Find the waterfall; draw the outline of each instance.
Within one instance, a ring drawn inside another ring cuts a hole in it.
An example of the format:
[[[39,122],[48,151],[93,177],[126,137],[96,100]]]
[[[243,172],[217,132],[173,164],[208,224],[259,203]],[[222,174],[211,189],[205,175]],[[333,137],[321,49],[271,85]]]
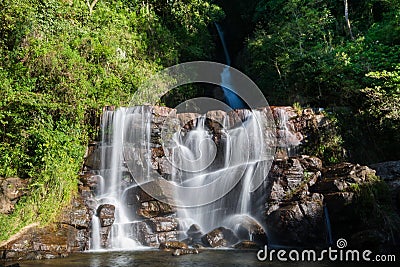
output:
[[[93,250],[98,250],[101,248],[100,239],[100,225],[99,218],[95,215],[92,216],[91,225],[91,236],[90,249]]]
[[[231,82],[231,74],[229,66],[231,65],[231,61],[225,40],[224,33],[221,27],[218,23],[215,23],[216,28],[218,32],[223,48],[227,67],[226,66],[221,74],[221,86],[223,90],[225,98],[225,102],[233,109],[239,109],[246,108],[245,104],[235,92]]]
[[[143,106],[142,107],[120,108],[115,111],[105,111],[102,118],[102,140],[100,144],[101,154],[101,169],[97,172],[98,181],[96,199],[98,207],[104,204],[112,204],[115,208],[114,216],[115,220],[108,233],[95,212],[92,218],[92,230],[91,249],[105,248],[126,250],[138,248],[138,243],[132,225],[140,220],[132,206],[128,206],[127,199],[128,190],[154,180],[156,173],[156,178],[167,179],[169,183],[181,187],[195,189],[191,192],[203,192],[178,196],[175,192],[175,198],[183,199],[183,203],[178,202],[177,215],[183,232],[193,223],[197,223],[204,232],[222,226],[235,228],[241,217],[245,221],[256,221],[262,217],[262,213],[254,214],[254,211],[260,211],[263,204],[256,201],[262,199],[259,188],[267,174],[271,163],[269,156],[274,154],[270,147],[265,143],[268,139],[268,132],[271,127],[264,110],[243,110],[224,113],[217,142],[215,126],[210,126],[211,119],[204,114],[197,116],[191,128],[185,128],[177,117],[164,117],[165,124],[160,123],[164,118],[153,116],[153,107]],[[164,149],[164,159],[171,161],[171,175],[165,178],[155,171],[153,163],[152,152],[155,147]],[[175,130],[168,138],[168,149],[162,146],[162,127],[170,127]],[[195,203],[199,199],[208,204],[194,206],[186,205],[185,201]],[[225,194],[214,199],[215,193],[222,190]],[[104,233],[108,234],[108,244],[104,245]],[[199,190],[211,184],[210,190]],[[142,180],[138,182],[139,176]]]
[[[188,187],[199,187],[204,186],[218,179],[228,179],[225,181],[229,184],[229,180],[237,176],[239,181],[233,189],[221,198],[208,204],[197,207],[182,208],[178,209],[178,217],[185,221],[187,225],[194,223],[198,224],[203,230],[208,231],[220,226],[230,227],[229,221],[232,216],[245,214],[250,216],[252,212],[251,197],[254,189],[252,184],[255,175],[260,176],[262,180],[266,174],[262,172],[256,172],[256,168],[264,168],[264,152],[260,149],[265,138],[258,128],[258,120],[261,115],[259,111],[252,112],[248,110],[243,110],[245,117],[241,126],[229,125],[229,118],[225,117],[224,121],[222,137],[223,143],[219,148],[218,155],[222,157],[219,161],[198,172],[185,172],[181,173],[181,177],[174,177],[176,182]],[[180,149],[175,151],[175,158],[185,157],[196,158],[201,150],[210,152],[211,148],[201,148],[205,137],[209,137],[209,130],[204,125],[204,119],[200,119],[195,129],[189,132],[188,137],[176,139],[177,145]],[[193,195],[187,197],[196,198],[210,198],[215,193],[211,190],[206,196]],[[185,166],[185,169],[190,169],[190,166]],[[192,139],[194,134],[198,138]],[[185,154],[180,152],[185,150]],[[189,156],[188,153],[194,153]]]
[[[97,202],[96,211],[101,204],[112,204],[115,208],[114,216],[115,220],[111,227],[107,237],[109,241],[109,248],[116,249],[127,250],[135,249],[138,245],[131,230],[130,224],[135,222],[135,211],[129,210],[124,202],[123,193],[126,187],[132,184],[128,175],[128,171],[124,165],[123,151],[124,147],[124,139],[131,127],[125,126],[131,123],[137,116],[141,116],[142,113],[140,108],[120,108],[115,111],[104,111],[101,120],[101,142],[99,148],[101,152],[100,161],[100,170],[96,171],[100,174],[96,175],[98,182],[95,198]],[[98,249],[102,248],[101,241],[101,233],[105,233],[96,213],[92,216],[91,243],[91,249]],[[143,125],[140,130],[147,128]]]

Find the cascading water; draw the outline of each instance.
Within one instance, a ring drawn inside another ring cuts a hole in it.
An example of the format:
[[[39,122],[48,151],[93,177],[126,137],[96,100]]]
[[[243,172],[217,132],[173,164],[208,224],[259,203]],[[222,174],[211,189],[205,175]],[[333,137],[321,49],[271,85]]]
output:
[[[263,145],[265,137],[259,130],[258,122],[261,120],[261,112],[255,111],[243,110],[244,116],[244,121],[240,126],[236,125],[230,125],[228,115],[223,122],[223,130],[221,136],[221,144],[218,148],[218,154],[221,158],[206,168],[198,172],[181,172],[181,176],[174,178],[176,182],[188,187],[202,187],[218,179],[225,179],[228,184],[233,177],[239,177],[238,182],[234,188],[221,198],[208,204],[195,207],[178,208],[178,216],[188,226],[193,223],[198,224],[203,230],[208,231],[220,226],[224,226],[229,227],[231,224],[230,220],[232,216],[243,215],[252,215],[251,197],[253,190],[253,179],[255,175],[262,176],[267,174],[260,172],[256,173],[256,169],[266,169],[263,154],[265,152],[260,149]],[[206,147],[204,140],[211,137],[209,131],[204,125],[205,120],[202,116],[197,122],[195,129],[189,132],[185,138],[180,137],[173,139],[177,142],[174,158],[180,161],[182,157],[192,159],[196,159],[200,156],[202,152],[212,151],[212,147]],[[206,196],[193,195],[187,197],[196,199],[201,197],[212,199],[213,190],[210,190]],[[188,170],[192,168],[189,161],[188,165],[182,168]],[[194,166],[199,166],[198,163]]]
[[[219,180],[219,186],[226,190],[226,194],[214,201],[213,196],[220,188],[216,187],[208,191],[202,191],[202,195],[186,195],[177,210],[177,216],[180,222],[181,230],[185,231],[191,224],[195,223],[199,225],[203,231],[208,231],[221,226],[229,227],[233,229],[242,221],[254,221],[261,218],[261,213],[252,220],[253,210],[261,210],[260,206],[253,205],[252,196],[262,199],[256,195],[259,185],[257,181],[263,181],[269,168],[266,156],[271,155],[271,151],[262,150],[267,147],[263,145],[267,137],[268,132],[264,127],[271,127],[266,120],[262,110],[243,110],[236,112],[226,113],[220,126],[219,141],[215,141],[216,133],[210,129],[210,119],[205,115],[198,116],[193,128],[175,132],[170,138],[171,158],[176,164],[172,164],[173,171],[170,179],[173,184],[188,188],[200,188]],[[105,111],[102,120],[101,167],[98,171],[97,204],[97,208],[105,204],[112,204],[115,208],[115,220],[108,235],[108,245],[102,241],[105,229],[96,212],[92,218],[91,250],[95,250],[103,248],[112,249],[134,249],[138,247],[135,234],[132,230],[132,226],[138,219],[136,213],[126,202],[126,196],[128,191],[138,186],[136,178],[141,177],[144,183],[153,180],[155,171],[152,162],[151,154],[155,144],[152,138],[155,134],[154,122],[151,107],[145,107],[121,108],[115,111]],[[192,207],[185,206],[185,202],[194,203],[196,199],[209,200],[208,204]],[[183,129],[179,121],[171,118],[170,123],[180,127]],[[237,179],[237,183],[232,183],[232,179]],[[232,184],[232,188],[227,185]]]
[[[241,100],[235,92],[227,88],[233,88],[231,82],[231,74],[229,66],[231,65],[231,61],[228,50],[225,40],[224,35],[224,33],[221,27],[218,23],[215,23],[223,48],[227,67],[226,66],[221,74],[221,86],[223,90],[225,98],[226,103],[232,108],[235,109],[239,109],[246,108],[246,107],[245,103]]]
[[[131,127],[125,125],[133,122],[137,116],[142,116],[143,113],[140,107],[136,108],[120,108],[115,111],[104,111],[102,118],[101,139],[100,148],[101,152],[100,163],[100,167],[97,177],[98,183],[95,197],[97,204],[96,211],[102,204],[112,204],[115,208],[115,220],[111,227],[111,231],[106,232],[100,222],[98,214],[94,214],[92,218],[91,238],[90,247],[94,251],[102,248],[121,249],[134,249],[139,246],[131,232],[130,225],[135,219],[134,211],[127,209],[126,204],[123,197],[125,189],[132,184],[132,180],[127,169],[124,165],[123,151],[124,143],[124,138],[127,133],[126,130],[131,131]],[[106,235],[105,239],[110,243],[106,245],[102,241],[102,235]],[[141,128],[146,129],[146,127]]]
[[[281,108],[277,108],[275,109],[277,120],[277,128],[278,146],[282,149],[286,150],[287,157],[288,156],[295,156],[297,151],[296,152],[296,148],[300,145],[300,141],[298,136],[296,136],[294,129],[291,129],[291,126],[289,122],[289,116],[287,111]]]

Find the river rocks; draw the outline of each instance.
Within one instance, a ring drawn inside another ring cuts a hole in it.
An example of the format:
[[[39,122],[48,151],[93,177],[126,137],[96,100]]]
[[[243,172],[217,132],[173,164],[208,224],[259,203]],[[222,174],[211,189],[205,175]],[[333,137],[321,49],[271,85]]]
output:
[[[159,249],[163,250],[180,249],[188,249],[188,245],[183,242],[177,241],[168,241],[160,243],[159,248]]]
[[[228,247],[238,242],[239,240],[233,232],[232,230],[222,227],[220,227],[215,229],[204,235],[201,239],[202,241],[206,246],[215,248],[218,247]]]
[[[228,224],[231,229],[234,229],[234,231],[239,240],[251,240],[260,246],[266,245],[268,241],[267,236],[263,228],[260,223],[253,218],[247,215],[236,215],[228,220]]]
[[[173,250],[172,255],[175,256],[180,256],[190,254],[199,254],[199,251],[195,248],[188,248],[184,249],[177,249]]]
[[[203,247],[204,245],[201,238],[202,238],[203,234],[199,225],[195,224],[192,224],[186,232],[186,234],[187,238],[182,241],[189,245],[195,247]]]
[[[80,251],[80,248],[76,241],[76,237],[79,231],[71,226],[62,224],[52,225],[43,228],[36,225],[32,225],[24,229],[21,233],[16,235],[0,247],[0,254],[4,260],[48,259],[59,257],[65,257],[70,253],[76,251]]]
[[[173,242],[181,240],[183,236],[183,232],[179,231],[179,224],[176,218],[172,217],[157,217],[155,218],[147,219],[140,222],[136,222],[132,224],[132,231],[133,235],[141,244],[145,246],[158,247],[161,242]]]
[[[177,229],[178,229],[178,221],[176,218],[170,217],[155,217],[157,218],[152,218],[148,220],[146,220],[147,225],[149,225],[150,229],[154,232],[164,232],[173,231]]]
[[[99,206],[97,210],[97,217],[99,217],[100,223],[101,226],[104,227],[110,226],[114,223],[115,219],[114,215],[115,211],[115,206],[110,204],[103,204]]]
[[[0,214],[6,214],[11,213],[14,209],[15,204],[17,203],[20,197],[27,193],[27,187],[29,183],[30,179],[23,179],[15,177],[7,178],[0,178]]]
[[[187,236],[193,239],[197,239],[202,238],[200,237],[204,234],[202,234],[200,226],[196,224],[192,224],[186,232]]]

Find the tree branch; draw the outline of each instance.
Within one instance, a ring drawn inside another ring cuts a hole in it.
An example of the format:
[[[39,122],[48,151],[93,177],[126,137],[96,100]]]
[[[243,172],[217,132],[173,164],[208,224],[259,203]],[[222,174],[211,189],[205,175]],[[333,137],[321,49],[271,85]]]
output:
[[[91,15],[93,11],[94,6],[95,6],[98,1],[99,0],[93,0],[92,4],[91,2],[90,4],[89,0],[87,0],[87,4],[89,9],[89,14]]]

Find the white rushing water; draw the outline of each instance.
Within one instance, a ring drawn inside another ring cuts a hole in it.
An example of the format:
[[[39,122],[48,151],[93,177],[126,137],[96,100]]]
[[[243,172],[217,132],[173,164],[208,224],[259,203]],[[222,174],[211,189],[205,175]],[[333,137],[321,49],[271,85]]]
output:
[[[240,218],[234,215],[252,216],[252,195],[257,187],[263,182],[269,168],[266,158],[270,151],[265,150],[266,130],[259,124],[267,125],[262,111],[243,110],[240,120],[235,112],[227,113],[223,120],[219,144],[214,143],[212,131],[206,123],[209,118],[203,115],[197,118],[193,129],[184,132],[178,131],[171,137],[173,166],[171,183],[187,188],[198,189],[201,194],[191,194],[183,196],[186,201],[193,204],[199,199],[206,201],[215,197],[215,192],[222,188],[212,188],[206,191],[200,191],[201,187],[214,183],[227,191],[225,195],[205,205],[194,207],[179,207],[177,213],[182,230],[186,230],[192,223],[198,223],[204,232],[222,226],[228,227],[232,225],[231,218]],[[114,111],[106,111],[102,118],[101,167],[98,177],[98,185],[96,198],[98,205],[105,204],[111,204],[115,206],[115,220],[111,230],[109,240],[111,245],[110,249],[134,249],[139,247],[130,225],[138,220],[136,212],[125,203],[127,191],[132,188],[138,186],[132,178],[140,177],[147,181],[151,181],[154,177],[154,171],[151,162],[151,139],[154,129],[152,123],[152,111],[150,107],[134,107],[132,108],[121,108]],[[97,216],[93,216],[92,223],[91,250],[101,249],[100,224]],[[128,162],[135,162],[135,168],[126,168]],[[237,118],[234,124],[230,115]],[[232,184],[233,179],[238,181]]]

